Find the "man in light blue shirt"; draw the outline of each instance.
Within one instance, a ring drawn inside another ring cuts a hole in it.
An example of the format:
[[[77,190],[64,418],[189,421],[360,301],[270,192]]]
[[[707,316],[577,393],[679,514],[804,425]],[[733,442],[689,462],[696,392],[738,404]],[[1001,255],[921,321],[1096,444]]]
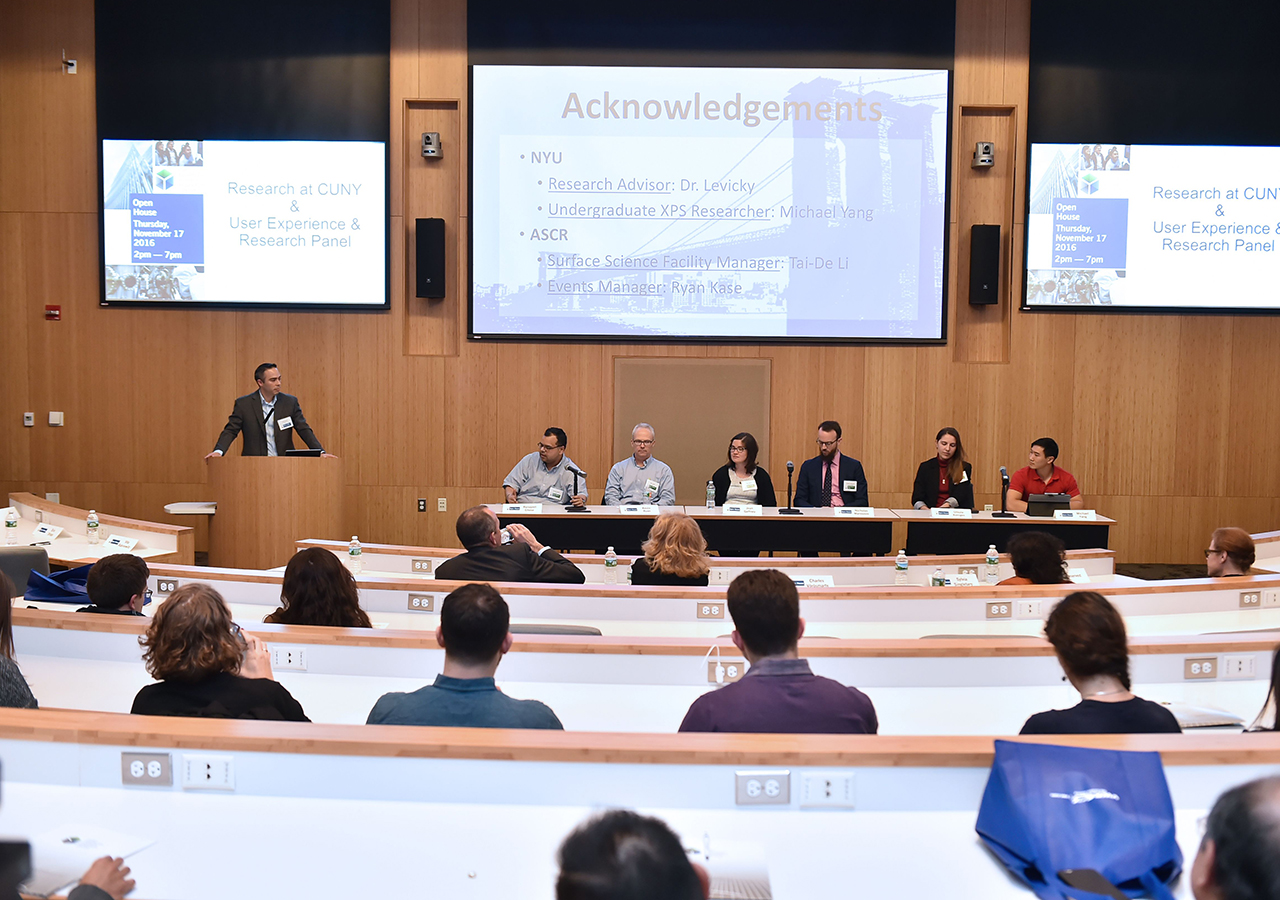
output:
[[[506,503],[545,503],[583,507],[588,499],[584,475],[577,475],[578,494],[573,494],[575,463],[565,455],[567,436],[559,427],[548,427],[545,432],[536,452],[528,454],[519,461],[503,481]]]
[[[654,504],[662,506],[675,506],[674,479],[672,471],[666,464],[652,457],[652,449],[655,442],[655,433],[653,427],[647,423],[639,423],[633,429],[633,455],[615,464],[609,474],[604,496],[604,506],[615,506],[630,504]]]

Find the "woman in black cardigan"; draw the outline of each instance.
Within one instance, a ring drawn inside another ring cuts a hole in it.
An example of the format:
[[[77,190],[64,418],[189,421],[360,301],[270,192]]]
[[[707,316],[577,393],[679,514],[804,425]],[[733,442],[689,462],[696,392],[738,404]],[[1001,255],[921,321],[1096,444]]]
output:
[[[728,453],[729,462],[714,473],[712,480],[715,490],[715,505],[722,506],[727,502],[751,503],[763,506],[776,507],[776,499],[772,482],[766,470],[756,465],[759,445],[750,433],[743,432],[736,435],[731,440]],[[733,496],[729,496],[731,486],[735,488]]]
[[[958,431],[950,426],[939,431],[936,437],[937,453],[935,457],[920,464],[913,488],[912,503],[915,508],[922,509],[945,506],[974,509],[974,500],[971,464],[965,461],[965,456]]]

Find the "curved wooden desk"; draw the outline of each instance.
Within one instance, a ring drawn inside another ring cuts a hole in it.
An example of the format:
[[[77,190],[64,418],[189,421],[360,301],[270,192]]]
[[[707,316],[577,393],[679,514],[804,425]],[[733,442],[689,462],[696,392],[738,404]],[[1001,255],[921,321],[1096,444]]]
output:
[[[51,563],[71,567],[92,563],[105,556],[117,552],[105,543],[109,536],[116,535],[137,540],[137,545],[130,552],[147,560],[149,564],[164,563],[193,566],[195,549],[194,528],[113,516],[98,510],[102,543],[89,545],[85,532],[85,523],[89,511],[47,500],[30,493],[16,492],[9,495],[9,503],[16,507],[21,517],[19,524],[19,542],[26,543],[32,541],[38,513],[44,522],[65,529],[47,548]]]

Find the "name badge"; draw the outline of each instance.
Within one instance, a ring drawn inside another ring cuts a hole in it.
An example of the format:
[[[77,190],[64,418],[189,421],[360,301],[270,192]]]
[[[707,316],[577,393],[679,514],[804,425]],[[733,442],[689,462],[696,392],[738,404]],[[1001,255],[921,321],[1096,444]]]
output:
[[[1095,510],[1084,510],[1058,509],[1054,511],[1054,518],[1058,520],[1096,521],[1097,516]]]
[[[1067,572],[1069,581],[1075,584],[1088,584],[1091,580],[1087,571],[1083,568],[1068,568]]]
[[[551,488],[548,492],[548,496],[553,502],[560,503],[564,501],[564,491],[559,488]]]
[[[962,476],[958,483],[964,483],[969,481],[968,474],[967,471],[962,474]]]
[[[652,504],[631,504],[619,506],[619,513],[629,515],[638,515],[655,516],[659,514],[659,506]]]
[[[645,487],[644,492],[647,497],[656,497],[660,489],[659,483],[649,478],[645,483]]]
[[[848,492],[857,492],[858,488],[858,480],[844,480],[842,490]]]
[[[33,531],[33,540],[46,540],[50,541],[57,538],[64,528],[48,523],[42,523]]]
[[[276,428],[280,430],[289,430],[293,425],[291,417],[287,417],[277,419],[276,424]]]
[[[763,508],[760,504],[736,503],[725,503],[722,508],[724,515],[751,516],[763,516]]]
[[[749,478],[741,480],[740,484],[741,490],[748,493],[752,493],[757,491],[757,484],[755,478]]]
[[[104,544],[114,549],[123,552],[127,552],[133,549],[137,543],[137,539],[128,538],[117,535],[111,535]]]
[[[875,508],[869,507],[844,507],[837,507],[831,508],[835,517],[848,517],[871,518],[875,517],[876,513]]]
[[[966,508],[962,508],[941,507],[931,509],[931,518],[972,518],[972,511]]]
[[[542,511],[542,503],[514,504],[503,503],[501,509],[501,513],[518,514],[540,514]]]
[[[793,581],[797,587],[835,587],[833,576],[819,576],[809,575],[799,578],[793,578]]]

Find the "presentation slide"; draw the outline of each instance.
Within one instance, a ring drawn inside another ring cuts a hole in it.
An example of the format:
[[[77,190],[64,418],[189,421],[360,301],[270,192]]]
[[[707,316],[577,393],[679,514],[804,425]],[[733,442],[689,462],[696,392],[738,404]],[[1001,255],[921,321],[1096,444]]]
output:
[[[1031,145],[1025,307],[1090,306],[1130,309],[1276,309],[1280,304],[1274,285],[1280,276],[1280,259],[1276,253],[1276,232],[1280,225],[1280,148],[1094,144],[1035,144]]]
[[[209,304],[386,306],[386,192],[385,147],[381,142],[313,141],[106,140],[102,142],[105,301]]]
[[[940,340],[943,326],[949,72],[939,70],[474,66],[472,72],[472,334],[509,337]]]

